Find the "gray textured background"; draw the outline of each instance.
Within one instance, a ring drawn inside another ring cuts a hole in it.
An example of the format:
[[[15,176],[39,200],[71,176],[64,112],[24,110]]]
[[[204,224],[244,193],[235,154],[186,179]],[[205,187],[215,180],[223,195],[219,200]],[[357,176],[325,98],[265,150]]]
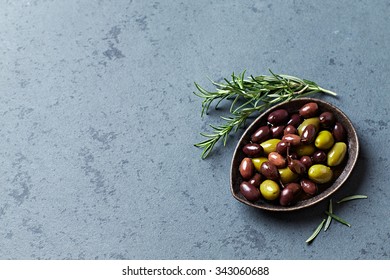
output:
[[[390,1],[141,1],[38,1],[0,1],[0,22],[0,255],[0,259],[389,259],[390,249],[389,196],[389,91]],[[283,215],[254,210],[233,200],[229,188],[229,169],[232,152],[238,138],[232,136],[226,149],[216,149],[212,157],[203,161],[193,143],[202,140],[198,132],[208,130],[207,123],[217,123],[219,112],[200,119],[201,100],[192,94],[194,80],[210,89],[207,76],[217,80],[245,69],[251,74],[266,74],[269,67],[275,71],[310,79],[339,93],[340,98],[323,97],[346,112],[356,126],[362,146],[360,158],[352,177],[334,198],[356,193],[368,194],[369,200],[351,202],[336,209],[336,213],[352,223],[351,229],[335,222],[309,247],[304,242],[321,220],[327,201],[306,211]]]

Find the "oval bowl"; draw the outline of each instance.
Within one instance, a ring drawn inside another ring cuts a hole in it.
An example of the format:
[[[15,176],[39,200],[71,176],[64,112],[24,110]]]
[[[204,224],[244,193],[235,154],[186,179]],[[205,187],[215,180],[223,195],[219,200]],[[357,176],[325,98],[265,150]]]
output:
[[[314,98],[299,98],[293,100],[281,103],[270,108],[253,121],[253,123],[246,129],[235,148],[231,164],[230,179],[230,186],[233,197],[239,201],[249,206],[265,210],[282,212],[285,211],[292,211],[309,207],[325,199],[330,196],[340,188],[350,175],[357,161],[359,150],[359,144],[357,134],[349,118],[339,109],[335,106],[322,100]],[[243,147],[250,142],[250,137],[259,127],[267,124],[267,117],[270,112],[279,109],[286,109],[290,114],[298,111],[302,106],[309,102],[315,102],[318,104],[320,111],[329,111],[334,114],[338,122],[343,125],[347,133],[348,149],[346,157],[343,164],[335,168],[334,172],[337,177],[335,181],[327,185],[323,184],[321,188],[321,192],[310,198],[302,200],[291,206],[282,206],[277,203],[268,201],[262,198],[255,202],[251,202],[245,199],[240,192],[239,187],[243,180],[239,172],[239,166],[245,155],[242,151]]]

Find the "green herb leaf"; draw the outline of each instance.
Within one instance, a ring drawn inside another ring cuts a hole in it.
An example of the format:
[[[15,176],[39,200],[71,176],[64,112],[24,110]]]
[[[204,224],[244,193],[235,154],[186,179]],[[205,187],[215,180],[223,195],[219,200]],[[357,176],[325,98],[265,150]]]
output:
[[[330,216],[337,221],[349,227],[351,227],[351,225],[340,217],[334,214],[327,211],[325,211],[326,214]]]
[[[326,220],[325,226],[324,227],[324,231],[325,231],[329,228],[332,218],[329,214]],[[328,208],[328,212],[331,214],[333,214],[333,210],[332,199],[330,199]]]
[[[365,195],[352,195],[350,196],[344,197],[344,198],[336,202],[339,203],[340,203],[352,200],[359,199],[366,199],[369,197]]]
[[[201,133],[202,137],[209,138],[194,145],[203,149],[202,158],[206,158],[210,153],[217,142],[222,139],[225,146],[229,135],[232,131],[235,132],[240,128],[244,126],[247,118],[255,114],[258,114],[270,107],[278,103],[291,100],[295,98],[311,95],[321,92],[335,96],[336,93],[322,88],[312,81],[307,80],[288,75],[276,74],[269,70],[271,75],[251,76],[245,79],[245,71],[238,75],[232,74],[230,81],[224,77],[223,82],[215,82],[211,80],[211,83],[216,87],[216,91],[208,91],[197,83],[194,84],[198,92],[194,92],[195,95],[203,99],[202,104],[201,117],[207,114],[212,103],[216,102],[215,108],[217,108],[221,101],[226,100],[231,100],[230,112],[231,116],[222,118],[226,121],[223,125],[212,126],[213,132],[209,134]]]
[[[315,230],[311,236],[306,240],[306,243],[309,243],[313,241],[317,236],[320,232],[322,228],[323,227],[326,220],[324,218],[321,223],[319,225]]]

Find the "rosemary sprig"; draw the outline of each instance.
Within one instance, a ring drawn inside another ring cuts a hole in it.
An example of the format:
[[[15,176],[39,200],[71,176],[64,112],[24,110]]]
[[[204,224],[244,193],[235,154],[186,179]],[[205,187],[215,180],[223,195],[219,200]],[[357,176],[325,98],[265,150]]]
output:
[[[337,221],[349,227],[351,227],[351,225],[343,219],[340,217],[334,214],[327,211],[325,211],[326,214],[330,216]]]
[[[306,243],[309,243],[313,241],[317,236],[320,232],[325,223],[326,220],[324,218],[321,223],[318,226],[313,233],[306,241]]]
[[[332,216],[330,215],[328,215],[326,221],[324,228],[324,232],[325,230],[326,232],[329,227],[332,220]],[[333,214],[333,206],[332,199],[330,199],[328,208],[328,212],[331,214]]]
[[[366,199],[369,197],[365,195],[352,195],[350,196],[344,197],[344,198],[336,202],[339,204],[340,203],[346,202],[351,200],[360,199]]]
[[[259,113],[272,106],[278,103],[291,100],[295,98],[311,95],[322,92],[334,96],[338,95],[332,91],[322,88],[314,82],[288,75],[276,74],[269,70],[272,75],[251,76],[245,79],[245,71],[238,75],[232,74],[230,81],[226,79],[220,83],[211,80],[211,83],[216,87],[216,91],[209,91],[200,86],[198,83],[194,83],[198,91],[193,93],[199,97],[203,98],[201,116],[208,113],[212,103],[216,102],[215,109],[217,109],[219,104],[224,100],[232,100],[231,106],[229,111],[231,115],[227,117],[220,116],[226,122],[219,125],[209,125],[213,129],[213,133],[201,133],[201,135],[207,139],[195,144],[195,146],[203,149],[202,156],[203,159],[209,155],[218,141],[222,140],[225,147],[229,135],[232,131],[236,132],[240,128],[244,126],[247,119],[255,113]]]

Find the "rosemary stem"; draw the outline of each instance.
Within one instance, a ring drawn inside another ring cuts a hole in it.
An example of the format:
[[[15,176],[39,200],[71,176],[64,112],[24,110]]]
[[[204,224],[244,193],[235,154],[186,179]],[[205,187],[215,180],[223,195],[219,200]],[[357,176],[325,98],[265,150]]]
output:
[[[319,90],[322,92],[329,94],[333,96],[337,96],[337,93],[334,92],[330,90],[319,87]]]

